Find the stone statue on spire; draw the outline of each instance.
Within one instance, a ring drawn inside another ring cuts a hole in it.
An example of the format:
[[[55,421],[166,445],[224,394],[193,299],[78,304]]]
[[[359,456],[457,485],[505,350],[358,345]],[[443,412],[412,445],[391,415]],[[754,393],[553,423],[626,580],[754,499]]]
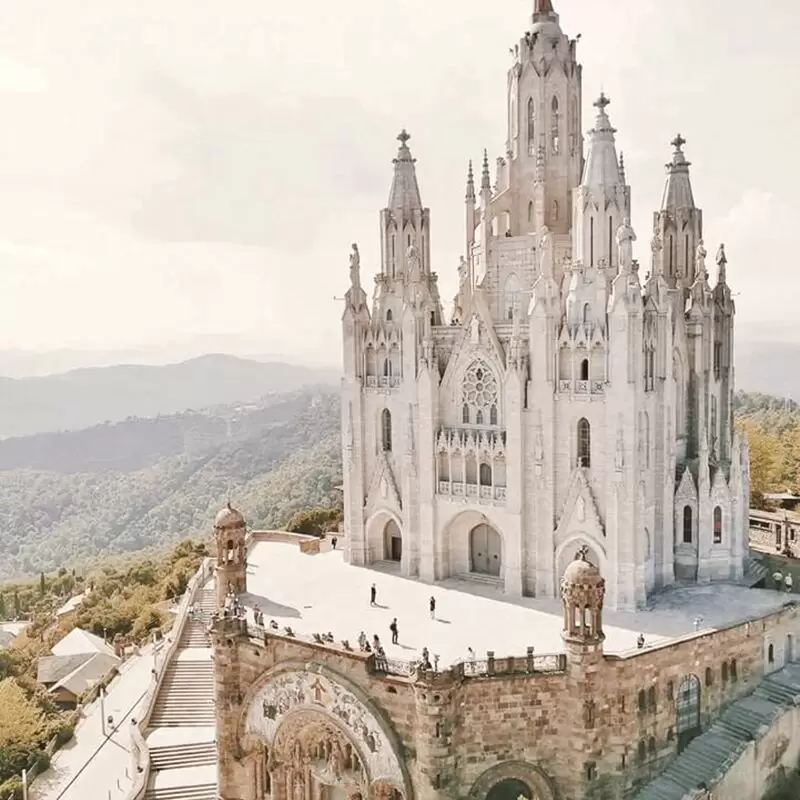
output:
[[[547,277],[552,277],[554,265],[553,238],[547,226],[543,226],[539,242],[540,258],[540,275]]]
[[[707,253],[703,240],[700,238],[696,249],[695,272],[696,279],[705,280],[707,279],[707,274],[705,260]]]
[[[361,289],[360,277],[360,256],[357,243],[352,243],[352,251],[350,255],[350,279],[351,287],[355,292]]]
[[[633,271],[632,245],[636,239],[636,235],[631,225],[630,218],[625,217],[622,224],[618,229],[616,236],[618,247],[619,271],[627,273]]]

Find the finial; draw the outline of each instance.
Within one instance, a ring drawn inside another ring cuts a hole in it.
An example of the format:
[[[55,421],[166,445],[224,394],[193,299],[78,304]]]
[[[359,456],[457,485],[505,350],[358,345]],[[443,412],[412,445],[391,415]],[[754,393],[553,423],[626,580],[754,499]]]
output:
[[[227,509],[232,511],[233,509],[230,500],[228,500],[226,504]]]
[[[469,184],[474,182],[473,167],[473,163],[471,158],[468,163],[468,180]]]
[[[718,283],[722,284],[726,283],[726,271],[727,259],[725,251],[725,245],[720,243],[716,256],[716,261],[718,268],[718,273],[717,277]]]
[[[407,132],[404,127],[397,137],[398,141],[400,141],[402,146],[406,146],[406,144],[411,137]]]
[[[626,181],[625,171],[624,154],[621,150],[620,152],[619,159],[619,170],[621,182],[624,185]]]
[[[598,98],[593,104],[593,106],[599,109],[601,113],[605,111],[605,109],[611,102],[609,98],[605,95],[604,91],[601,90],[600,96]]]
[[[586,562],[589,550],[588,546],[584,544],[577,551],[575,555],[575,560]]]
[[[677,151],[681,151],[683,146],[686,142],[685,138],[679,133],[671,142],[671,144],[675,149]]]
[[[716,257],[716,263],[721,266],[727,264],[727,259],[725,251],[725,246],[722,242],[719,246]]]
[[[488,156],[488,152],[485,148],[483,159],[482,172],[481,189],[491,189],[491,181],[490,177]]]

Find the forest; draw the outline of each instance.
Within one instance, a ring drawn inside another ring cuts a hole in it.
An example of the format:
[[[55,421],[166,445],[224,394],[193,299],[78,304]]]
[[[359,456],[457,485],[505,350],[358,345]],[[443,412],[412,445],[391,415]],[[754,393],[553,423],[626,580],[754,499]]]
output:
[[[764,394],[738,392],[734,399],[735,424],[748,438],[750,453],[751,507],[766,508],[765,494],[786,491],[800,494],[800,407],[791,400],[775,398]]]
[[[49,434],[0,441],[0,581],[35,575],[62,567],[84,569],[98,556],[136,551],[210,533],[215,513],[229,500],[242,510],[252,528],[282,526],[294,513],[313,507],[332,507],[340,504],[341,468],[338,395],[324,388],[266,397],[254,404],[230,406],[151,419],[136,419],[71,433]]]

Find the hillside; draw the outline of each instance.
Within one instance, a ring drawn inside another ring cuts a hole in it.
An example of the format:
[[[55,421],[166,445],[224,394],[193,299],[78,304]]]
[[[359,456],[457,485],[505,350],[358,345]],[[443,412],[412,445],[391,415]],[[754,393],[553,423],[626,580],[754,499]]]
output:
[[[179,363],[162,366],[127,365],[80,369],[61,374],[17,379],[0,377],[0,437],[22,436],[51,431],[78,430],[109,421],[117,421],[132,417],[148,417],[223,404],[253,401],[268,393],[292,391],[303,386],[334,383],[339,378],[333,370],[318,370],[278,362],[264,363],[223,355],[208,355]]]
[[[319,388],[268,398],[257,404],[220,408],[204,413],[187,413],[150,420],[133,420],[78,432],[27,437],[0,442],[0,575],[0,579],[80,565],[98,555],[127,552],[209,533],[215,512],[229,497],[246,515],[252,526],[281,525],[296,510],[339,503],[340,466],[339,400],[333,391]]]

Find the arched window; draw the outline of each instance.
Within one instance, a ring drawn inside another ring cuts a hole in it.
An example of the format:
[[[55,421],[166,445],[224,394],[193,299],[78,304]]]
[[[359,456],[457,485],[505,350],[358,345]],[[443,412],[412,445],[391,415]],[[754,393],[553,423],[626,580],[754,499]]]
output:
[[[732,659],[730,663],[730,677],[732,682],[736,682],[738,678],[737,671],[737,664],[736,659]]]
[[[557,223],[559,219],[560,209],[558,201],[554,199],[551,207],[552,209],[551,214],[553,223]]]
[[[637,755],[639,763],[643,763],[646,759],[646,743],[644,740],[640,740],[638,744]]]
[[[528,205],[528,221],[530,224],[533,220],[533,215],[534,205],[532,201],[530,201]]]
[[[392,423],[391,414],[388,409],[383,409],[381,418],[382,426],[382,447],[385,452],[392,452]]]
[[[693,514],[691,506],[687,505],[683,507],[683,542],[691,545],[693,538]]]
[[[582,323],[585,325],[589,324],[591,316],[591,305],[588,303],[584,303],[582,309]]]
[[[723,662],[721,669],[721,678],[724,685],[728,682],[728,662]]]
[[[384,358],[383,369],[383,373],[384,377],[392,377],[392,361],[388,358]]]
[[[498,419],[497,406],[493,404],[490,409],[490,425],[494,426],[498,425]]]
[[[475,419],[476,425],[483,425],[484,421],[483,412],[479,410],[479,411],[476,412],[476,417]]]
[[[557,96],[553,96],[551,103],[551,152],[558,155],[560,147],[559,126],[560,117],[559,112],[559,104]]]
[[[705,673],[705,684],[707,688],[713,685],[713,672],[711,668],[707,666]]]
[[[386,314],[386,321],[390,323],[393,319],[393,313],[391,309],[387,309]]]
[[[469,424],[470,420],[470,414],[469,407],[466,403],[462,407],[462,424]]]
[[[769,644],[768,649],[768,663],[773,665],[774,661],[774,646],[773,644]]]
[[[578,465],[582,467],[589,467],[591,463],[591,437],[590,424],[585,418],[581,418],[578,422],[577,429],[577,435]]]
[[[521,286],[516,274],[512,273],[505,280],[503,292],[504,318],[509,321],[513,319],[519,298]]]
[[[589,379],[589,359],[582,359],[580,366],[580,380],[585,381]]]
[[[648,690],[648,710],[652,713],[656,712],[656,691],[655,687],[651,686]]]
[[[528,155],[533,157],[536,153],[535,130],[535,104],[533,98],[529,98],[527,106],[527,129]]]
[[[713,514],[713,544],[722,544],[722,510],[720,506],[715,506]]]
[[[490,465],[485,463],[481,463],[479,470],[479,482],[481,486],[492,486],[492,469]]]

